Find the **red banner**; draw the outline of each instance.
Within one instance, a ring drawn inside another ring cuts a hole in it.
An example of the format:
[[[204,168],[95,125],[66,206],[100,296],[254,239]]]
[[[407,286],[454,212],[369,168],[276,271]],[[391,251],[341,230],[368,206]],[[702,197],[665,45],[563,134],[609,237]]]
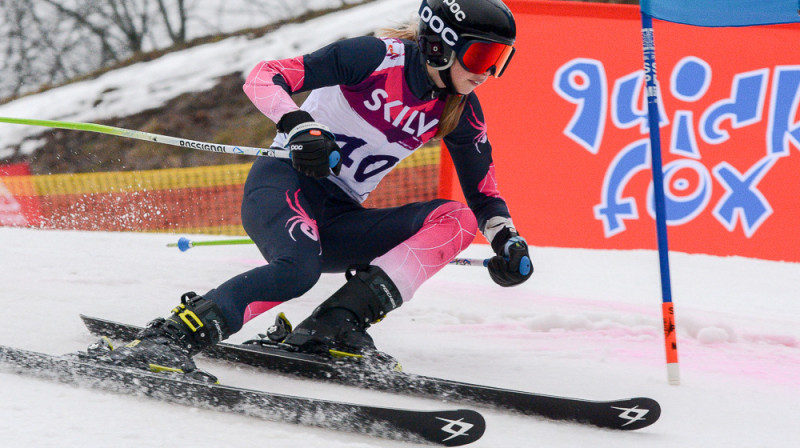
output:
[[[486,116],[501,194],[508,202],[516,225],[531,244],[542,246],[624,249],[656,248],[656,237],[652,196],[651,158],[645,93],[640,15],[636,6],[583,3],[509,0],[518,24],[517,52],[504,77],[490,81],[478,90]],[[800,88],[800,25],[736,28],[702,28],[657,21],[654,27],[661,116],[661,141],[671,251],[741,256],[800,262]],[[451,167],[443,167],[442,194],[462,198]]]
[[[33,184],[31,180],[29,166],[25,164],[7,164],[0,166],[0,226],[39,226],[41,219],[41,212],[38,197],[34,192]]]

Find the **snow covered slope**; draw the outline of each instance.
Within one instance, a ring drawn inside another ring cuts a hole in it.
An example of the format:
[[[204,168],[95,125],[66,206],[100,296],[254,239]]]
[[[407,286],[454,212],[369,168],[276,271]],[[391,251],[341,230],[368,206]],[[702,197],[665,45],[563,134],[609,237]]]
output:
[[[743,259],[672,254],[683,385],[670,387],[666,382],[656,253],[648,251],[603,251],[533,248],[536,271],[531,282],[509,290],[495,286],[481,268],[450,266],[423,286],[415,297],[371,330],[380,348],[400,358],[407,371],[524,390],[594,399],[647,395],[660,401],[664,412],[658,424],[635,433],[620,433],[482,409],[489,425],[483,440],[471,446],[490,447],[743,447],[795,447],[800,433],[796,423],[800,393],[800,305],[797,292],[800,265]],[[0,327],[0,344],[59,354],[85,348],[94,339],[83,327],[77,315],[83,313],[139,324],[168,313],[183,291],[194,290],[201,294],[230,277],[263,262],[254,246],[200,247],[185,253],[165,247],[176,235],[52,231],[0,228],[0,302],[3,318]],[[202,441],[201,445],[339,447],[400,447],[398,442],[258,420],[86,390],[0,373],[0,439],[6,447],[143,447],[157,442],[175,444],[183,434]],[[300,380],[202,360],[198,364],[219,375],[225,384],[325,398],[398,407],[430,409],[448,407],[444,403]],[[230,339],[237,342],[264,330],[281,310],[297,322],[344,282],[342,275],[324,275],[313,291],[252,321]],[[472,246],[465,255],[483,258],[491,252],[487,246]]]

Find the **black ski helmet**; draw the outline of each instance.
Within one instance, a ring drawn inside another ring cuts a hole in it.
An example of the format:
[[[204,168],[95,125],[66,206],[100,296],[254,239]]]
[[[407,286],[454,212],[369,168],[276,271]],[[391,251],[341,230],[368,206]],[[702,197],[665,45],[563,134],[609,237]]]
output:
[[[483,73],[489,70],[498,78],[503,73],[514,52],[513,46],[516,36],[516,27],[514,18],[508,7],[500,0],[423,0],[419,10],[420,18],[418,43],[427,63],[438,70],[445,70],[451,66],[457,58],[468,71],[475,73]]]

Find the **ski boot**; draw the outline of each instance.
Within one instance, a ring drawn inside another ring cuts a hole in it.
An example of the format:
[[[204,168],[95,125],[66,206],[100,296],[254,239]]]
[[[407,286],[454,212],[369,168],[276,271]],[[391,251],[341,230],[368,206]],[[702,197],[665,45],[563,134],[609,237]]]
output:
[[[352,358],[359,359],[369,364],[376,364],[389,369],[399,370],[397,361],[390,356],[377,350],[372,338],[366,331],[370,326],[384,318],[387,313],[399,307],[403,302],[398,290],[390,278],[377,266],[351,267],[346,274],[347,283],[314,310],[312,314],[293,329],[286,319],[278,317],[275,324],[266,335],[273,341],[279,338],[273,329],[279,333],[285,332],[288,325],[289,332],[282,342],[301,352],[329,355],[338,358]]]
[[[158,372],[167,372],[183,374],[192,379],[214,383],[218,382],[216,377],[197,368],[192,357],[207,347],[227,338],[230,333],[218,307],[211,301],[195,294],[193,291],[181,296],[181,304],[172,310],[172,314],[166,318],[158,318],[152,321],[137,335],[136,339],[123,347],[115,349],[106,338],[89,347],[88,353],[100,361]]]

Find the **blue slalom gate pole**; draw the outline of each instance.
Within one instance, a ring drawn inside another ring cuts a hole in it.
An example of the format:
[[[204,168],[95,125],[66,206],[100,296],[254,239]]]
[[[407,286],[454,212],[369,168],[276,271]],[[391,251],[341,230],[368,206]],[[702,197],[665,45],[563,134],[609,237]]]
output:
[[[654,198],[662,296],[662,307],[668,380],[670,384],[678,385],[680,381],[674,308],[672,299],[666,217],[666,210],[659,123],[660,119],[659,115],[654,36],[651,16],[642,11],[642,36],[648,110],[648,117],[652,162],[652,173],[654,188]]]

